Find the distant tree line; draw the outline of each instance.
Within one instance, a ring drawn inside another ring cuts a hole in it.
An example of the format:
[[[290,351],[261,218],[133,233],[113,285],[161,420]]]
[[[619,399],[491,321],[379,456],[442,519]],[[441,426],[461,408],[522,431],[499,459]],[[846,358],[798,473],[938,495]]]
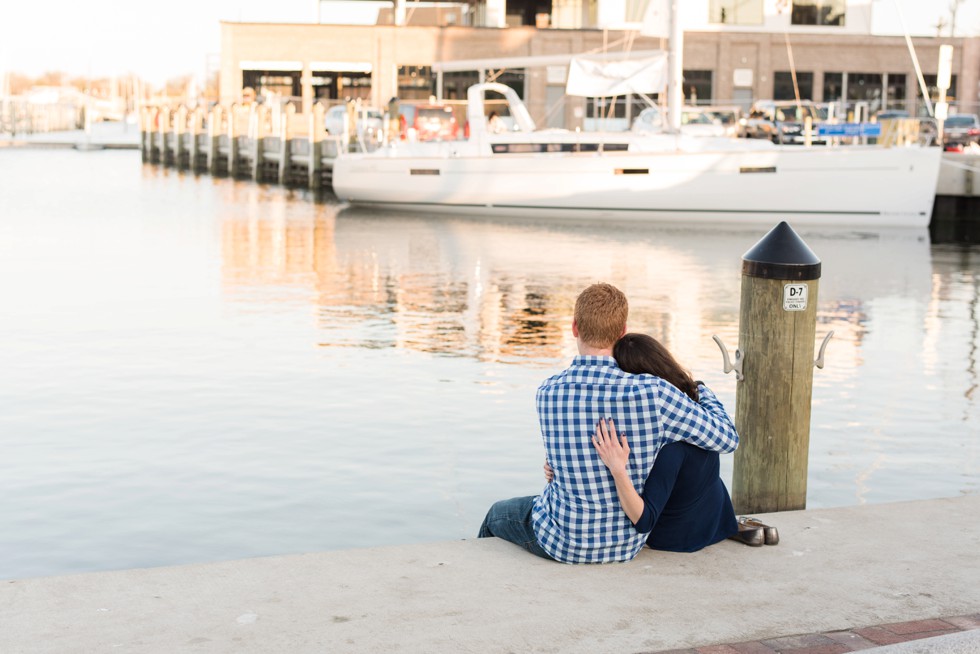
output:
[[[114,93],[117,97],[132,98],[141,93],[144,100],[163,97],[174,100],[187,100],[191,89],[193,76],[189,74],[182,75],[171,78],[161,85],[154,85],[132,74],[115,77],[98,77],[74,76],[62,71],[48,71],[36,76],[27,75],[14,72],[8,73],[9,93],[13,96],[19,96],[36,87],[69,87],[96,98],[111,98]],[[213,74],[202,87],[195,89],[199,101],[217,100],[218,84],[217,74]]]

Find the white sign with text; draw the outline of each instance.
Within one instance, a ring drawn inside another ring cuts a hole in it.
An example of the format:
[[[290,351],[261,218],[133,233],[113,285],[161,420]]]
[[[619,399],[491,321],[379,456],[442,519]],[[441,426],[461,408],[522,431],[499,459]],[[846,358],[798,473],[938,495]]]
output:
[[[802,311],[807,308],[808,284],[785,284],[783,296],[783,309],[786,311]]]

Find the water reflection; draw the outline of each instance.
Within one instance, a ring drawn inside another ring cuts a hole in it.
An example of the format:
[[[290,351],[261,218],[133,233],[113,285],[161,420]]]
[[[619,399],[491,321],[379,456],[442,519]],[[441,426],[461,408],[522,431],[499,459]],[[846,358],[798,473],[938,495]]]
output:
[[[936,261],[933,273],[930,300],[925,322],[926,374],[941,373],[943,357],[944,340],[951,338],[964,343],[963,371],[965,375],[963,387],[963,397],[968,401],[963,416],[964,423],[970,419],[969,407],[976,406],[978,379],[978,348],[980,344],[980,251],[975,247],[945,245],[936,247]]]
[[[252,215],[224,221],[225,281],[233,293],[236,284],[263,280],[271,286],[306,283],[322,348],[388,348],[555,370],[575,353],[569,326],[575,296],[586,284],[605,279],[623,288],[631,300],[630,328],[659,336],[695,374],[717,389],[726,405],[734,409],[735,381],[721,373],[720,355],[709,337],[718,333],[732,350],[737,345],[741,257],[765,232],[755,229],[692,230],[682,226],[611,223],[600,227],[571,223],[409,216],[327,206],[315,215],[282,219]],[[909,411],[909,407],[924,402],[941,413],[954,408],[964,421],[976,421],[977,284],[975,252],[939,249],[934,262],[926,230],[853,231],[801,230],[801,235],[824,262],[819,291],[817,339],[834,330],[825,369],[815,371],[811,449],[811,498],[819,505],[861,503],[884,493],[900,493],[903,474],[914,470],[910,453],[921,453],[935,429],[935,417]],[[949,343],[965,348],[965,359],[953,354]],[[950,384],[962,384],[954,393],[964,401],[950,401]],[[966,377],[961,381],[950,378],[956,368]],[[952,320],[951,311],[963,313],[962,320]]]
[[[568,325],[576,294],[587,284],[603,279],[621,286],[631,298],[631,328],[656,334],[682,357],[699,363],[713,351],[709,336],[716,332],[734,346],[737,336],[741,256],[764,232],[752,229],[700,231],[660,226],[613,223],[598,229],[579,224],[516,222],[404,216],[310,204],[309,216],[293,212],[287,217],[266,203],[255,203],[249,213],[222,221],[223,281],[232,296],[256,285],[308,289],[323,347],[405,348],[430,353],[472,357],[482,361],[550,365],[574,352]],[[819,293],[818,336],[834,329],[830,375],[841,375],[860,367],[873,304],[901,303],[908,316],[888,326],[892,339],[917,338],[930,289],[930,250],[926,230],[805,232],[801,234],[824,261]]]

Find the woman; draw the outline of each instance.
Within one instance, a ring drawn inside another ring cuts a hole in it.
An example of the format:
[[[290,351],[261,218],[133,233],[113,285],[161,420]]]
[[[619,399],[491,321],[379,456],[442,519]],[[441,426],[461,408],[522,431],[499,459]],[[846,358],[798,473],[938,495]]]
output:
[[[593,444],[603,462],[613,475],[621,505],[638,532],[650,532],[646,543],[653,549],[683,552],[693,552],[730,537],[752,545],[762,545],[762,530],[740,530],[727,489],[719,476],[719,455],[682,442],[672,442],[663,446],[645,483],[642,496],[633,487],[628,473],[629,447],[625,433],[618,436],[612,420],[601,420],[593,437]],[[695,381],[657,340],[647,335],[630,333],[623,336],[614,346],[613,354],[622,370],[629,373],[655,375],[672,384],[711,413],[722,413],[729,420],[724,408],[709,389]]]

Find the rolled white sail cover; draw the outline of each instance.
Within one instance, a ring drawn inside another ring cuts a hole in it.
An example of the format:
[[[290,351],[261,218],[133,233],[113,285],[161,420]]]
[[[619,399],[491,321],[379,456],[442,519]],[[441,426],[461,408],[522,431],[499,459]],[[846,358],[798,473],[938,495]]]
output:
[[[567,95],[585,97],[604,97],[624,95],[632,93],[650,94],[664,92],[667,84],[667,60],[666,53],[652,57],[630,60],[606,61],[584,58],[575,58],[570,62],[566,91]]]

